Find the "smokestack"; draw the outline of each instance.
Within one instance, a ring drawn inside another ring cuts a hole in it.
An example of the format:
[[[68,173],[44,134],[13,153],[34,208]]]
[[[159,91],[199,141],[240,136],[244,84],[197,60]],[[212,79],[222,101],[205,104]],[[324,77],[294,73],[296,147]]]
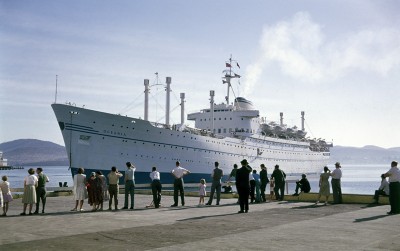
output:
[[[304,128],[305,121],[305,117],[304,119],[305,113],[304,111],[301,111],[301,130],[304,131],[305,131],[305,126]]]
[[[148,110],[149,94],[149,81],[148,79],[144,79],[145,93],[145,99],[144,103],[145,101],[144,110],[144,120],[148,121]]]
[[[181,125],[185,124],[184,123],[184,109],[185,111],[184,107],[185,97],[185,93],[180,93],[181,103]]]
[[[214,90],[210,90],[210,104],[211,120],[211,131],[213,134],[214,130],[214,97],[215,93]]]
[[[168,126],[170,125],[169,122],[169,117],[170,113],[169,115],[170,109],[170,96],[171,88],[170,90],[171,81],[171,77],[166,77],[166,85],[167,83],[166,92],[166,117],[165,115],[166,120],[165,124]]]
[[[283,126],[283,112],[280,112],[280,126]]]

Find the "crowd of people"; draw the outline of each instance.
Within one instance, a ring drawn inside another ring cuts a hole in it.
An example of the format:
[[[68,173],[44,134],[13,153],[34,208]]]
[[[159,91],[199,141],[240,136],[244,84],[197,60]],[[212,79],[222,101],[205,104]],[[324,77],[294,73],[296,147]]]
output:
[[[73,178],[74,184],[73,191],[75,206],[71,211],[83,211],[84,200],[87,199],[92,211],[102,211],[104,202],[109,201],[108,210],[112,211],[112,205],[114,201],[114,210],[119,210],[118,205],[119,183],[120,177],[124,178],[125,187],[124,206],[120,209],[134,209],[135,185],[135,175],[136,167],[127,161],[125,173],[120,173],[114,165],[106,178],[101,171],[92,172],[87,179],[83,168],[79,168]],[[235,164],[228,178],[227,182],[234,178],[237,192],[239,197],[238,202],[240,209],[237,213],[248,213],[250,204],[255,203],[267,202],[265,193],[267,184],[270,183],[270,199],[283,200],[286,180],[286,173],[276,164],[269,180],[266,165],[260,164],[261,170],[259,174],[249,164],[246,159],[242,159],[240,168]],[[46,199],[46,183],[50,181],[48,177],[40,167],[35,170],[30,168],[24,180],[24,191],[22,200],[23,208],[21,215],[39,214],[40,203],[42,205],[41,213],[45,213]],[[381,175],[381,186],[375,191],[374,202],[378,204],[379,196],[389,196],[391,209],[387,214],[400,214],[400,174],[397,161],[392,161],[390,170]],[[343,204],[341,186],[342,172],[340,162],[335,162],[335,168],[332,172],[325,166],[319,180],[319,191],[317,200],[315,204],[319,203],[321,196],[325,198],[323,205],[327,205],[330,194],[330,190],[332,186],[333,204]],[[204,205],[204,200],[207,194],[206,189],[206,180],[202,178],[199,185],[199,206],[212,205],[215,194],[216,200],[216,206],[220,204],[222,181],[224,174],[223,170],[219,168],[219,162],[215,162],[211,175],[211,189],[208,202]],[[173,185],[174,189],[173,203],[170,207],[177,207],[180,198],[181,205],[185,206],[184,182],[183,177],[191,173],[188,169],[182,168],[178,160],[175,167],[171,172],[174,179]],[[156,167],[152,167],[150,175],[153,198],[153,206],[158,209],[161,204],[161,192],[162,188],[160,175]],[[10,190],[10,184],[7,176],[3,176],[0,186],[0,205],[3,209],[2,217],[7,215],[9,204],[13,199]],[[306,174],[302,174],[302,178],[296,182],[296,186],[294,196],[299,196],[300,193],[308,193],[312,190]],[[32,213],[33,205],[36,205],[36,210]],[[331,187],[328,181],[331,177]]]

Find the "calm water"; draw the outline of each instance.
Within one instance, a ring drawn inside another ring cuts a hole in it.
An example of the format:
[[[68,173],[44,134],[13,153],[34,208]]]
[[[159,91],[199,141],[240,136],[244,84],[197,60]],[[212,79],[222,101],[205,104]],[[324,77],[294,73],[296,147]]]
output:
[[[342,192],[352,194],[373,194],[375,190],[379,187],[381,178],[379,176],[389,170],[390,166],[389,164],[385,165],[342,165],[342,171],[343,175],[342,180]],[[59,182],[67,182],[68,186],[72,186],[73,184],[72,178],[67,166],[43,166],[44,173],[48,175],[50,179],[48,186],[51,187],[55,187],[59,186]],[[27,176],[27,170],[31,167],[26,167],[23,169],[0,171],[0,176],[7,175],[12,188],[22,187],[24,177]],[[318,184],[319,176],[308,177],[311,185],[311,192],[318,192],[319,190]],[[295,183],[289,183],[289,193],[294,193]],[[271,175],[271,170],[268,168],[268,174]],[[333,171],[333,165],[328,167]],[[295,179],[291,177],[290,179]]]

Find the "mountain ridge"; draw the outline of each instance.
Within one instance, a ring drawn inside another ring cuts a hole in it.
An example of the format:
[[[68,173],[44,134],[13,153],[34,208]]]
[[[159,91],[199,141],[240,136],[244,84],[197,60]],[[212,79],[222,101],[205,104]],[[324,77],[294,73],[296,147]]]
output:
[[[19,139],[0,144],[0,149],[3,153],[4,158],[8,159],[8,165],[21,166],[68,166],[69,164],[67,153],[64,146],[49,141],[45,141],[36,139]],[[393,160],[400,160],[400,147],[383,148],[378,146],[368,145],[361,147],[342,146],[338,145],[331,148],[331,153],[330,164],[337,162],[341,162],[343,164],[385,164],[389,163]]]

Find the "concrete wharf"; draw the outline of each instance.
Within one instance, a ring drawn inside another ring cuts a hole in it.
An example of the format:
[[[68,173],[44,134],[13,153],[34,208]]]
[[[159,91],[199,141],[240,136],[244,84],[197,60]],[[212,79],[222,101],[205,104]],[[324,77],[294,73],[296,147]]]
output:
[[[326,205],[303,201],[288,201],[251,204],[249,213],[237,214],[239,207],[236,203],[236,198],[222,198],[220,206],[208,206],[198,207],[198,197],[186,197],[186,205],[171,208],[172,196],[162,196],[162,207],[158,209],[148,208],[153,196],[145,194],[135,194],[135,210],[103,211],[91,212],[86,200],[84,206],[86,212],[69,212],[74,205],[73,196],[48,197],[45,214],[26,216],[18,216],[22,209],[21,199],[16,199],[11,203],[7,217],[0,217],[1,232],[0,239],[0,250],[174,250],[332,250],[400,250],[400,215],[387,215],[389,205],[352,204]],[[123,206],[123,195],[119,194],[120,207]],[[108,209],[108,201],[103,208]]]

